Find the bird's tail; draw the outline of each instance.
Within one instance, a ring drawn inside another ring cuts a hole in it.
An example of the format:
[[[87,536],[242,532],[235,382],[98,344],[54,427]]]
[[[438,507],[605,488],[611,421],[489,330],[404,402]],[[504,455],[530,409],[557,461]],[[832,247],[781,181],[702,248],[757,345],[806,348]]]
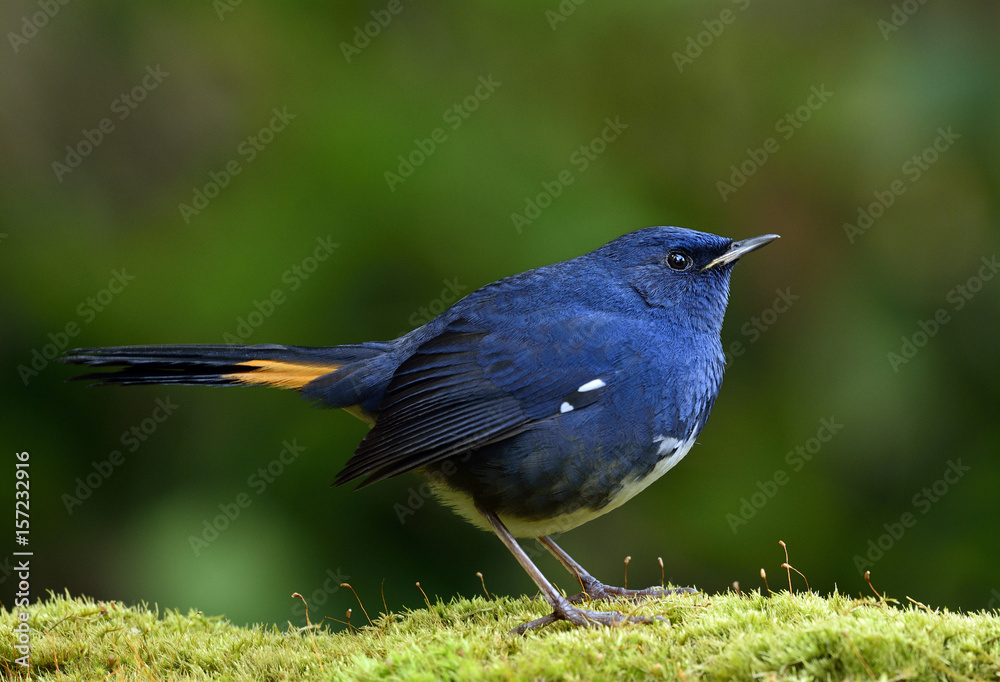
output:
[[[300,390],[315,380],[334,374],[346,366],[358,363],[363,364],[390,349],[388,344],[369,343],[365,344],[317,348],[269,344],[253,345],[170,345],[124,346],[69,350],[61,361],[72,364],[115,367],[118,371],[86,374],[73,379],[93,381],[95,385],[177,384],[184,385],[261,385]]]

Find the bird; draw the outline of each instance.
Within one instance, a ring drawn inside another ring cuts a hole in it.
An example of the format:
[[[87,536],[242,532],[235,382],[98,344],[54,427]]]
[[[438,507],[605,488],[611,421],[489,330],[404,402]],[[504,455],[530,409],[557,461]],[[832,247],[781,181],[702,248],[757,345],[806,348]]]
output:
[[[695,590],[688,588],[629,589],[602,584],[550,538],[616,509],[660,478],[689,452],[706,423],[721,386],[725,359],[720,339],[733,267],[743,256],[779,238],[773,233],[738,241],[681,227],[657,226],[631,231],[586,254],[498,280],[471,292],[425,324],[393,340],[321,347],[269,344],[202,344],[123,346],[73,349],[62,356],[62,362],[113,369],[74,377],[101,385],[147,385],[267,386],[294,390],[322,407],[342,408],[371,427],[332,485],[358,481],[359,488],[411,471],[426,481],[442,503],[479,528],[494,532],[536,584],[552,613],[512,629],[517,635],[560,621],[589,627],[655,622],[660,616],[623,615],[622,611],[589,609],[601,600],[635,600]],[[544,576],[516,539],[535,539],[562,564],[584,591],[567,598]]]

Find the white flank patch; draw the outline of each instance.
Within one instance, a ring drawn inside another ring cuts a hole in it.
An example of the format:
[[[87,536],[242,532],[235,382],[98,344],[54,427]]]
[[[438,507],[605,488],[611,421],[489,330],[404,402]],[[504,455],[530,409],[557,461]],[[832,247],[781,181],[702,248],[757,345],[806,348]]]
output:
[[[668,452],[677,448],[680,443],[676,438],[660,434],[652,439],[654,443],[661,443],[657,454],[662,456]]]
[[[695,435],[682,442],[670,436],[660,435],[653,439],[653,443],[661,443],[657,453],[664,456],[646,476],[624,482],[621,489],[610,504],[603,511],[608,511],[621,505],[645,489],[661,477],[682,460],[694,444],[696,439]]]
[[[577,391],[582,393],[601,388],[607,385],[603,380],[599,379],[594,379],[580,386]]]

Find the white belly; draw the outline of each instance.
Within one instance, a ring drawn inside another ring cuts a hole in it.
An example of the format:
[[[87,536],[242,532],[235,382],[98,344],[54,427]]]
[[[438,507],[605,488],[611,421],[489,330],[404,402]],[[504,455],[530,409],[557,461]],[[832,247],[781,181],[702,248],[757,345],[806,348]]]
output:
[[[659,436],[653,441],[660,443],[659,453],[662,457],[651,471],[643,477],[626,480],[609,504],[600,509],[581,508],[575,511],[547,519],[535,520],[502,515],[498,517],[515,537],[537,537],[566,532],[617,508],[643,491],[672,468],[689,452],[695,441],[693,436],[682,442],[668,436]],[[434,483],[432,478],[431,483],[432,490],[442,503],[453,508],[455,512],[483,530],[492,530],[475,506],[470,496],[439,483]]]

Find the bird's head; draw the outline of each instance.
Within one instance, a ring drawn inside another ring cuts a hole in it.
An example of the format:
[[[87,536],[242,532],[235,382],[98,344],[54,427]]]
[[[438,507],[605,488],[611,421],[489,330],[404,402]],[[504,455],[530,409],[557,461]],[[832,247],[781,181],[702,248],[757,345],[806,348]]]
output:
[[[610,242],[596,251],[595,255],[607,259],[649,307],[666,309],[673,319],[696,328],[719,332],[728,299],[730,271],[742,256],[773,241],[778,235],[770,234],[737,241],[711,234],[677,227],[651,227],[632,232]]]

